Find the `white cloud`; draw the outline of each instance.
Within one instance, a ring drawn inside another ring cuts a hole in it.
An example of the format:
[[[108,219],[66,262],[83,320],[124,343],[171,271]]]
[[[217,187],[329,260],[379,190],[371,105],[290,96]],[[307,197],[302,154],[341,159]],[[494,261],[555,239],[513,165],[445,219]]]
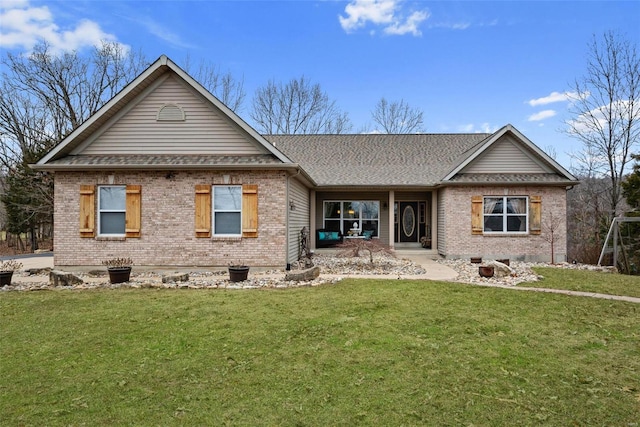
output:
[[[533,107],[541,105],[546,105],[552,103],[569,101],[578,97],[578,93],[574,92],[565,92],[561,93],[555,91],[547,96],[541,98],[533,99],[526,102]]]
[[[402,0],[352,0],[345,8],[346,17],[339,15],[339,20],[342,27],[348,34],[365,26],[370,23],[377,26],[382,26],[384,34],[395,35],[402,35],[410,33],[415,36],[420,36],[421,32],[419,29],[420,24],[429,17],[429,12],[425,10],[415,11],[407,17],[402,13],[401,8]]]
[[[528,117],[528,121],[540,121],[554,116],[557,114],[555,110],[543,110]]]
[[[471,24],[467,22],[452,23],[450,22],[442,22],[438,23],[434,23],[430,25],[429,24],[429,28],[441,28],[455,30],[465,30],[470,27],[471,27]]]
[[[429,16],[427,12],[423,11],[418,11],[411,14],[404,23],[396,22],[389,26],[383,29],[386,34],[397,35],[403,35],[409,33],[413,34],[415,36],[420,36],[421,32],[418,28],[421,22],[425,20]]]
[[[640,105],[632,104],[627,100],[618,100],[606,105],[599,106],[589,111],[578,116],[574,119],[568,122],[570,128],[581,133],[585,133],[598,132],[607,129],[612,124],[608,118],[609,116],[618,117],[622,116],[627,117],[632,114],[636,119],[640,118]],[[613,127],[617,127],[615,123]]]
[[[29,1],[9,0],[0,0],[0,21],[2,25],[0,29],[0,47],[10,49],[20,49],[31,50],[39,41],[46,41],[50,45],[52,52],[69,51],[91,46],[97,46],[103,41],[116,41],[116,37],[111,34],[104,32],[96,22],[85,19],[81,19],[73,26],[63,29],[57,24],[51,11],[47,6],[35,7],[30,5]]]

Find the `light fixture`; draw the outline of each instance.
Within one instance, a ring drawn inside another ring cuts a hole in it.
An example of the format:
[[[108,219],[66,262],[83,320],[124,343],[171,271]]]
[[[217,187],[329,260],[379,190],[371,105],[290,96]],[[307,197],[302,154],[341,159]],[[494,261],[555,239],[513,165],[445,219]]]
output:
[[[289,202],[290,210],[295,210],[295,205],[293,200],[292,200]]]
[[[348,212],[351,216],[352,215],[356,212],[352,209],[349,209]]]
[[[337,214],[340,214],[341,212],[342,211],[338,209],[337,212]]]

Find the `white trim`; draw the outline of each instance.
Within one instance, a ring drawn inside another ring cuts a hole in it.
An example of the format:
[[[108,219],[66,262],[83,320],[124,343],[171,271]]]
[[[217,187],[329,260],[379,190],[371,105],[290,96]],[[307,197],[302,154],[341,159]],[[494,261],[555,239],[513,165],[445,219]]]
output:
[[[98,185],[97,188],[98,197],[97,198],[97,230],[96,237],[126,237],[126,185]],[[101,209],[101,188],[120,188],[124,189],[124,201],[125,205],[124,210],[114,209]],[[101,213],[125,213],[125,223],[123,223],[123,233],[101,233]]]
[[[211,227],[212,231],[211,234],[212,238],[237,237],[242,237],[243,212],[242,209],[243,196],[242,185],[233,185],[212,185],[211,196]],[[240,191],[240,205],[239,209],[231,209],[215,210],[215,188],[238,188]],[[225,212],[230,213],[240,213],[239,229],[240,227],[239,233],[235,234],[228,233],[226,234],[220,233],[216,233],[215,220],[215,213],[223,213]]]
[[[502,236],[507,235],[525,235],[529,234],[529,207],[530,203],[529,196],[507,195],[485,195],[483,198],[482,214],[483,226],[483,235],[498,235]],[[526,210],[525,214],[509,214],[507,211],[507,199],[525,199],[526,203]],[[486,214],[484,211],[485,200],[486,198],[502,199],[503,212],[500,214]],[[485,226],[485,217],[488,216],[497,217],[502,216],[502,223],[503,231],[486,231]],[[525,215],[525,231],[510,231],[507,229],[508,225],[508,217],[519,217]]]

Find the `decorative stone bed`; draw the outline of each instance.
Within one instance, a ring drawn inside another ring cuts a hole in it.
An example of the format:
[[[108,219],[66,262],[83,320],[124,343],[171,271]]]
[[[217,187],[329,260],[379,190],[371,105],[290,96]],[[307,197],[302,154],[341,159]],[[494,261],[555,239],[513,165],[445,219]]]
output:
[[[428,278],[427,271],[422,267],[408,260],[376,253],[373,265],[366,256],[356,258],[346,257],[337,257],[323,254],[314,256],[313,261],[320,270],[320,275],[314,279],[315,274],[304,276],[304,267],[296,268],[295,264],[291,272],[278,270],[250,273],[248,280],[240,282],[231,282],[227,271],[194,271],[187,274],[171,272],[136,272],[134,267],[129,283],[111,284],[102,270],[94,273],[75,273],[82,282],[63,286],[55,286],[49,279],[49,269],[27,272],[15,272],[12,284],[1,287],[0,291],[27,291],[61,289],[71,289],[75,290],[104,288],[108,289],[131,288],[186,289],[276,289],[333,284],[348,276],[355,277],[362,276],[386,278],[397,278],[408,276]],[[468,258],[458,260],[441,260],[435,261],[454,269],[458,274],[454,282],[477,284],[488,284],[514,286],[523,282],[534,282],[540,279],[530,268],[535,265],[551,266],[547,264],[535,264],[513,261],[509,264],[514,274],[500,278],[481,278],[478,273],[478,264],[472,264]],[[555,267],[593,269],[603,271],[611,271],[610,267],[598,267],[582,265],[560,264]]]

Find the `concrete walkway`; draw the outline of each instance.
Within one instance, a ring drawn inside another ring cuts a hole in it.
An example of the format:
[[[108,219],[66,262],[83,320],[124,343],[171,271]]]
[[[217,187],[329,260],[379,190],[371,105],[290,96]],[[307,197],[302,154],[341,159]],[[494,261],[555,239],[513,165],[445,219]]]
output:
[[[455,270],[432,259],[428,254],[423,251],[397,251],[398,258],[407,259],[420,266],[427,271],[425,275],[401,275],[400,277],[394,276],[392,277],[413,280],[424,280],[455,281],[458,274]],[[469,286],[477,286],[494,287],[519,291],[528,291],[569,295],[621,301],[636,303],[640,304],[640,298],[636,297],[612,295],[588,292],[533,287],[513,286],[485,283],[480,283]],[[34,268],[53,268],[53,253],[42,253],[44,254],[25,255],[10,257],[1,257],[0,261],[8,259],[15,259],[23,264],[22,270],[26,270]],[[42,281],[42,279],[35,276],[15,278],[19,281],[31,282]],[[357,275],[358,278],[369,278],[380,279],[389,277],[378,275]],[[91,281],[104,281],[109,279],[105,278],[95,278]]]

